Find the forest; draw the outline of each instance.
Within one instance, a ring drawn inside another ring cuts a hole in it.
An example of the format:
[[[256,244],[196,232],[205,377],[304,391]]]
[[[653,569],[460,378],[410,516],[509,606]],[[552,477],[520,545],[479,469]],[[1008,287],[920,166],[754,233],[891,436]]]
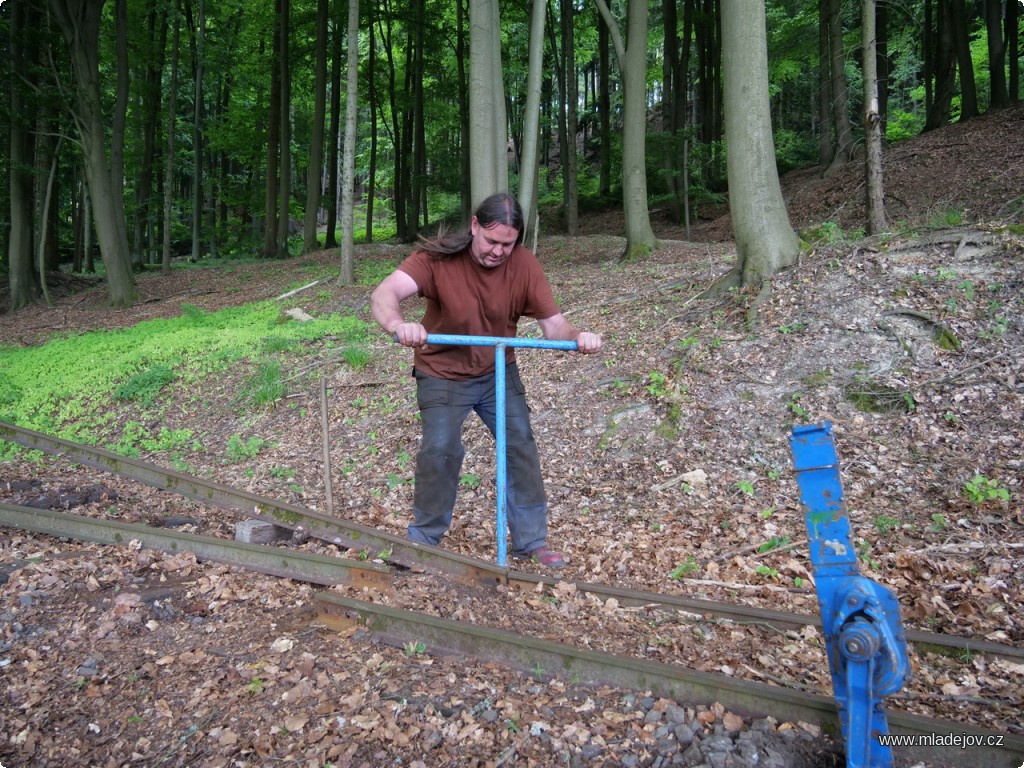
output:
[[[67,273],[100,273],[108,284],[110,304],[128,307],[138,296],[134,274],[151,267],[169,271],[172,261],[246,257],[280,259],[322,248],[340,248],[340,278],[351,283],[352,242],[413,241],[419,232],[467,217],[474,201],[499,188],[512,189],[540,227],[575,234],[580,210],[617,206],[626,211],[627,258],[642,255],[655,244],[646,213],[657,206],[687,228],[701,202],[728,202],[739,225],[736,206],[751,196],[738,186],[771,187],[789,169],[818,165],[826,175],[848,162],[865,162],[868,194],[877,200],[867,232],[883,227],[881,161],[884,146],[1019,102],[1021,0],[902,0],[898,2],[691,0],[664,3],[485,0],[386,2],[145,0],[8,0],[0,5],[0,40],[10,72],[2,108],[0,260],[13,308],[48,299],[47,285]],[[784,237],[772,264],[756,266],[742,276],[748,284],[792,258],[795,241]],[[751,236],[767,242],[780,238],[756,227]],[[737,99],[729,110],[730,83]]]

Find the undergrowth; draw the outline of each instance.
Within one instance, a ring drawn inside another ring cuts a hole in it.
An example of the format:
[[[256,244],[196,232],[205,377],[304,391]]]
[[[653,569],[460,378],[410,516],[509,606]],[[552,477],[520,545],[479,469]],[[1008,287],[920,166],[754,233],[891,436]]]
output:
[[[128,328],[58,338],[36,347],[0,348],[0,420],[90,445],[102,442],[124,454],[127,442],[137,443],[149,435],[128,435],[119,413],[123,404],[131,403],[158,419],[169,395],[177,388],[195,389],[206,377],[248,360],[260,367],[274,364],[271,355],[285,355],[305,343],[338,340],[344,344],[359,344],[368,338],[366,323],[354,316],[333,315],[302,323],[283,316],[276,302],[258,302],[211,312],[183,304],[180,317],[145,321]],[[0,443],[0,460],[21,450],[12,443]]]

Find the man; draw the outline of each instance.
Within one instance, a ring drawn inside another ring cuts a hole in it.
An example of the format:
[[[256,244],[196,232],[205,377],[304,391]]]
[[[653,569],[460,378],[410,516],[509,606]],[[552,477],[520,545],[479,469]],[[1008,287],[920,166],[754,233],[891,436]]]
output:
[[[516,199],[501,192],[481,202],[467,230],[426,241],[375,289],[371,297],[371,313],[380,326],[405,346],[415,348],[414,371],[423,433],[416,467],[413,508],[414,520],[408,527],[409,540],[436,546],[450,526],[464,455],[461,432],[470,410],[475,410],[493,435],[497,421],[493,347],[426,345],[427,333],[500,337],[515,337],[519,318],[524,315],[536,318],[546,339],[575,340],[581,353],[597,353],[601,347],[600,335],[580,331],[561,314],[537,257],[520,244],[524,217]],[[565,566],[564,556],[547,547],[547,504],[537,447],[531,427],[524,387],[515,363],[514,348],[506,348],[506,390],[507,514],[513,557],[552,567]],[[399,305],[414,294],[428,301],[422,324],[406,322]]]

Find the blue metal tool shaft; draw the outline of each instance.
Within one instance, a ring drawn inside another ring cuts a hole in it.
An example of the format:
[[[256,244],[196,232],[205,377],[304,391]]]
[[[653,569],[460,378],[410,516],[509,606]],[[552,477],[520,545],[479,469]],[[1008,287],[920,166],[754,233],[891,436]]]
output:
[[[497,564],[503,567],[507,565],[507,517],[506,496],[507,492],[506,405],[506,368],[505,347],[535,348],[574,351],[578,349],[577,341],[567,341],[511,337],[513,338],[463,335],[428,334],[426,344],[438,345],[495,346],[495,358],[496,426],[495,430],[496,450],[496,507]]]
[[[892,768],[891,749],[878,738],[889,732],[882,702],[885,696],[897,692],[910,672],[905,638],[900,622],[898,600],[892,591],[860,574],[839,473],[839,465],[830,422],[792,428],[791,445],[804,512],[830,670],[847,753],[847,768]]]

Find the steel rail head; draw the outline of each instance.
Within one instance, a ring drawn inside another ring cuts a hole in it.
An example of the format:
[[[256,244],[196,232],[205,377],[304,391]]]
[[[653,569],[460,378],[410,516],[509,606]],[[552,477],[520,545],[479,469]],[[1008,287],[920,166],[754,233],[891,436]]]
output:
[[[491,660],[519,672],[560,676],[580,685],[609,685],[635,690],[642,690],[689,704],[710,704],[717,701],[736,712],[754,717],[768,714],[781,719],[813,723],[834,729],[839,714],[835,701],[830,697],[713,673],[694,671],[681,666],[585,650],[504,630],[465,623],[350,598],[331,592],[318,592],[313,597],[322,625],[339,630],[360,626],[369,630],[370,639],[401,648],[411,643],[423,643],[425,653]],[[895,711],[888,718],[898,733],[918,739],[920,746],[896,749],[901,759],[926,760],[951,768],[1004,768],[1024,761],[1024,737]],[[953,749],[934,738],[938,734],[972,739],[972,749]]]
[[[456,578],[502,583],[505,579],[504,570],[498,571],[484,561],[412,542],[403,537],[303,507],[262,497],[218,483],[193,477],[148,463],[118,455],[101,448],[83,445],[0,421],[0,438],[81,464],[135,480],[156,488],[169,491],[249,517],[266,521],[291,530],[303,529],[310,536],[336,545],[358,550],[371,550],[375,556],[384,553],[390,563],[412,569],[424,568],[444,572]]]
[[[232,565],[275,576],[324,585],[347,585],[370,588],[379,591],[390,591],[392,583],[391,568],[374,563],[312,554],[283,548],[228,540],[114,520],[103,520],[77,515],[0,503],[0,525],[48,535],[110,545],[127,545],[134,540],[147,548],[170,552],[193,552],[198,559]]]

